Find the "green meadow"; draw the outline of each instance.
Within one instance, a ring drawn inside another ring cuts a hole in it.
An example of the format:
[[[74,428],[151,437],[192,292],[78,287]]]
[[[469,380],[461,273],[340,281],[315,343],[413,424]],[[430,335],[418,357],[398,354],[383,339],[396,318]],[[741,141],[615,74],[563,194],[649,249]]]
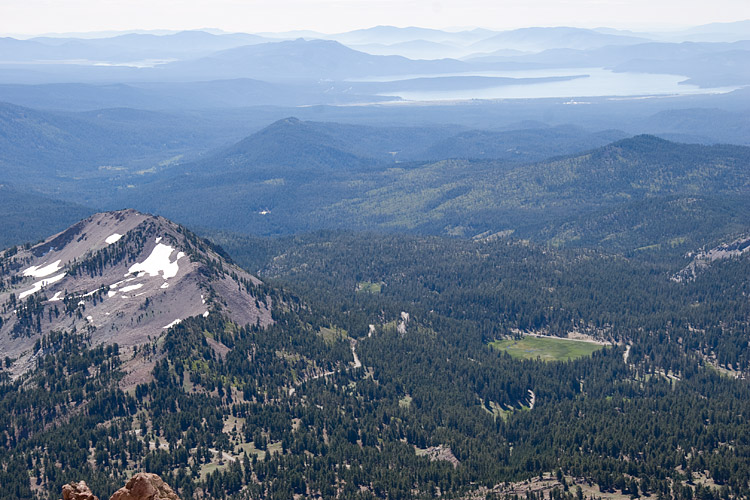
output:
[[[504,351],[516,358],[525,359],[540,359],[544,361],[556,361],[571,360],[590,355],[594,352],[603,348],[603,345],[584,341],[528,336],[518,339],[504,339],[491,342],[490,346],[495,349]]]

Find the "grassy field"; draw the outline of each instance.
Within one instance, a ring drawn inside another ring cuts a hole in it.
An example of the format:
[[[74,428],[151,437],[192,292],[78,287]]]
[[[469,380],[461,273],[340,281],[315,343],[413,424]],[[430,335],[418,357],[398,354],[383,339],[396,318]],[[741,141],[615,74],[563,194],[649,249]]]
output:
[[[405,396],[399,400],[399,406],[403,408],[407,408],[408,409],[411,405],[412,401],[412,397],[409,395]]]
[[[507,408],[493,401],[489,401],[487,404],[484,400],[481,400],[482,408],[489,413],[492,414],[495,419],[500,418],[504,421],[508,419],[511,414],[513,414],[516,409],[514,408]]]
[[[355,291],[360,292],[369,293],[373,294],[377,294],[381,293],[382,285],[381,283],[365,282],[359,282]]]
[[[519,340],[513,339],[498,340],[490,343],[490,346],[495,349],[504,351],[516,358],[525,359],[540,359],[544,361],[556,361],[569,360],[591,355],[594,352],[602,348],[602,345],[583,341],[526,336]]]
[[[325,343],[330,345],[341,339],[344,339],[348,337],[348,333],[345,329],[337,328],[338,327],[331,328],[325,327],[321,327],[319,333],[323,338]]]

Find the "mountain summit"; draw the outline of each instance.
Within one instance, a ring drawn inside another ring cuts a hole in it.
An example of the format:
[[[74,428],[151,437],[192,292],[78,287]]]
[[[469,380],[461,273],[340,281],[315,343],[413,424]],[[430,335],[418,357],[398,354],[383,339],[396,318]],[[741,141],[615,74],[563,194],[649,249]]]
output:
[[[264,325],[271,323],[271,305],[260,281],[229,261],[222,251],[178,225],[163,218],[127,210],[94,215],[33,246],[13,247],[0,254],[0,351],[15,361],[13,371],[19,374],[29,368],[40,347],[36,341],[44,334],[62,330],[86,332],[93,344],[116,343],[122,346],[136,346],[157,338],[163,331],[191,316],[221,314],[240,324],[250,323]]]

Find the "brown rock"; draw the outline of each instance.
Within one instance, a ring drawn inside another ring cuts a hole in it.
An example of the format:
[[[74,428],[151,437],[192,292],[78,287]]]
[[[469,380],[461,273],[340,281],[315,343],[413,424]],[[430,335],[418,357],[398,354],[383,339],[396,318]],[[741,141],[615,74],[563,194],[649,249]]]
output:
[[[181,500],[174,492],[158,475],[150,473],[138,473],[131,478],[124,487],[115,492],[109,500]]]
[[[84,481],[80,481],[79,483],[70,483],[63,486],[62,493],[63,500],[100,500],[91,491]]]

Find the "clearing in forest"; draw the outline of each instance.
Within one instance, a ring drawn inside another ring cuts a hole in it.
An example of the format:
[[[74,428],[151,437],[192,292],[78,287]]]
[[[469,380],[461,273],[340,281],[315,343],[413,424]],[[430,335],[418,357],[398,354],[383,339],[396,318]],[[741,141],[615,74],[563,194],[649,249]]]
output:
[[[525,359],[540,359],[544,361],[556,361],[571,360],[590,355],[594,352],[604,347],[602,344],[577,340],[573,340],[562,338],[539,337],[533,336],[525,336],[520,339],[504,339],[491,342],[490,346],[495,349],[504,351],[516,358]]]
[[[356,292],[362,292],[366,293],[377,294],[381,293],[383,283],[379,283],[364,281],[358,283],[356,288]]]

